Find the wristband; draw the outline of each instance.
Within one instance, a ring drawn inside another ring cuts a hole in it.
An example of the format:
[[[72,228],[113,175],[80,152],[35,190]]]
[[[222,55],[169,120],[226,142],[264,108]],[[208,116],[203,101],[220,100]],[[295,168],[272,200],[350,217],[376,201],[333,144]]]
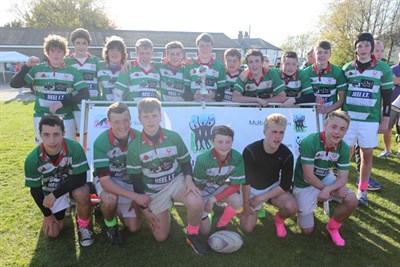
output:
[[[142,211],[143,210],[144,210],[148,208],[148,206],[145,206],[139,205]]]

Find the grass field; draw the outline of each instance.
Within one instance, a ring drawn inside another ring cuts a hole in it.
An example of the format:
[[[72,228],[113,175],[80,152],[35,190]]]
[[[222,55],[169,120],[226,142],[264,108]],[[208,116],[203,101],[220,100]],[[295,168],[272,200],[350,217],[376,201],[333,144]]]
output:
[[[211,252],[206,256],[197,256],[184,242],[185,211],[181,206],[174,209],[170,236],[167,242],[159,243],[155,242],[146,223],[142,222],[142,230],[134,235],[122,230],[126,242],[120,247],[110,245],[106,239],[101,216],[96,213],[93,220],[96,241],[91,247],[81,248],[78,243],[75,226],[70,217],[66,219],[66,226],[60,237],[54,240],[44,237],[41,230],[42,215],[30,196],[28,189],[24,187],[24,159],[34,147],[33,141],[34,137],[32,120],[33,102],[0,102],[0,266],[170,266],[266,266],[399,266],[400,258],[400,160],[393,157],[386,159],[380,159],[376,157],[382,148],[381,142],[375,153],[373,175],[385,187],[379,192],[369,193],[369,206],[360,208],[355,213],[341,228],[341,232],[346,241],[346,246],[342,248],[334,247],[325,229],[328,218],[323,212],[320,206],[316,211],[316,219],[315,232],[310,236],[302,236],[294,218],[287,221],[288,237],[279,240],[275,235],[275,230],[272,215],[276,212],[272,206],[266,206],[267,216],[261,220],[251,234],[244,235],[244,245],[238,252],[227,255]],[[350,172],[349,187],[354,190],[357,173],[353,164]],[[237,220],[227,228],[241,233]],[[222,210],[216,210],[216,216],[220,214]],[[397,152],[394,143],[393,150]]]

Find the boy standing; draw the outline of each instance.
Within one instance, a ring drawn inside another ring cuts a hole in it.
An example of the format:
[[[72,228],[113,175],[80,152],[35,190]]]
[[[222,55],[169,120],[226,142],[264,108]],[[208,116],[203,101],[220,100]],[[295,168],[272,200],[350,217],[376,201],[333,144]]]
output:
[[[305,103],[315,103],[315,96],[311,86],[310,79],[307,74],[307,73],[302,70],[298,69],[298,60],[297,53],[293,51],[288,51],[283,54],[281,61],[281,70],[278,69],[280,77],[286,86],[285,92],[287,97],[286,101],[282,105],[282,107],[294,107],[298,104]]]
[[[329,62],[331,55],[331,44],[326,41],[318,41],[314,47],[316,62],[312,65],[306,68],[305,71],[311,79],[311,83],[316,97],[324,99],[324,103],[317,108],[317,113],[326,114],[342,107],[347,87],[346,81],[342,70],[337,66]]]
[[[342,68],[347,79],[348,87],[345,101],[343,106],[343,110],[348,112],[351,118],[349,129],[344,138],[345,142],[352,148],[357,141],[361,149],[360,181],[358,187],[358,192],[357,197],[360,205],[367,205],[367,190],[372,167],[373,155],[373,148],[378,145],[378,134],[387,131],[389,121],[391,105],[390,99],[393,87],[393,79],[390,67],[385,63],[376,59],[373,54],[374,46],[374,37],[369,33],[360,33],[355,40],[354,45],[356,56],[356,60],[348,63]]]
[[[198,56],[193,64],[191,64],[185,67],[184,77],[185,83],[185,95],[184,97],[186,101],[199,101],[204,100],[209,102],[222,101],[224,97],[224,93],[226,85],[226,74],[223,64],[212,57],[212,52],[214,41],[211,35],[206,33],[201,33],[196,40],[196,44],[198,51]],[[202,84],[200,72],[200,68],[205,66],[206,71],[205,76],[205,85],[208,93],[206,95],[202,95],[200,91]]]
[[[248,66],[248,71],[247,76],[244,81],[241,79],[237,79],[237,83],[234,85],[233,100],[234,102],[251,103],[257,103],[262,106],[268,106],[272,102],[282,103],[286,100],[285,87],[278,75],[275,71],[264,71],[263,64],[264,59],[261,51],[252,49],[246,53],[246,62]]]
[[[184,86],[184,67],[182,63],[182,60],[184,56],[183,45],[181,42],[173,41],[168,43],[165,47],[166,55],[166,64],[160,64],[159,68],[161,79],[160,83],[161,89],[162,101],[177,101],[181,102],[185,101],[183,97],[185,87]]]
[[[99,58],[90,54],[88,51],[90,45],[91,39],[90,33],[86,29],[78,28],[71,33],[71,41],[74,46],[74,52],[69,55],[65,56],[65,64],[73,67],[79,70],[82,74],[83,79],[87,82],[88,88],[91,100],[101,100],[101,95],[98,87],[97,74],[97,65],[99,61]]]
[[[40,209],[44,217],[43,222],[43,231],[46,236],[54,238],[58,237],[64,225],[65,210],[69,206],[68,195],[74,198],[77,204],[77,219],[79,239],[81,245],[86,247],[91,245],[94,241],[92,233],[89,228],[90,220],[90,211],[91,207],[89,195],[89,188],[86,184],[86,172],[89,168],[85,154],[82,147],[76,141],[64,138],[65,131],[63,122],[61,118],[55,115],[46,115],[41,118],[38,127],[43,142],[30,153],[25,162],[25,185],[30,188],[31,194],[36,204]]]
[[[127,105],[121,102],[117,102],[109,106],[107,113],[107,117],[111,128],[101,133],[94,143],[94,159],[95,177],[94,181],[97,193],[100,197],[101,201],[100,205],[107,231],[107,236],[112,244],[118,244],[122,243],[122,239],[119,230],[116,218],[116,214],[118,214],[122,222],[128,228],[130,232],[134,232],[138,230],[140,226],[139,216],[133,208],[136,203],[140,205],[145,206],[149,204],[150,200],[148,196],[136,194],[133,190],[133,184],[126,172],[126,156],[129,144],[141,133],[131,128],[131,116]]]
[[[138,101],[144,98],[149,97],[161,99],[160,84],[160,74],[158,68],[152,63],[153,51],[153,43],[148,39],[139,39],[135,45],[137,60],[132,61],[133,66],[129,69],[128,73],[121,73],[118,78],[114,91],[114,101]]]
[[[350,121],[350,117],[344,111],[334,111],[328,114],[324,122],[324,131],[320,133],[311,134],[301,142],[300,150],[300,154],[297,160],[295,170],[295,187],[293,193],[295,196],[299,207],[298,216],[298,223],[301,229],[304,234],[311,234],[314,226],[313,210],[317,207],[317,201],[323,202],[333,198],[341,204],[336,208],[326,228],[334,244],[341,247],[345,245],[345,241],[339,233],[339,229],[344,221],[348,219],[357,207],[357,202],[355,194],[346,187],[350,167],[349,158],[349,146],[342,140],[348,128]],[[337,176],[331,172],[332,168],[337,168]]]
[[[112,36],[106,40],[106,44],[103,48],[102,55],[104,60],[100,61],[98,65],[98,71],[97,75],[100,89],[101,89],[102,100],[109,101],[115,101],[114,96],[115,85],[118,77],[121,72],[121,68],[124,64],[126,62],[127,56],[126,46],[122,38],[116,36]]]
[[[74,106],[80,103],[82,99],[89,99],[89,94],[86,82],[83,80],[82,75],[78,70],[64,63],[64,57],[67,52],[67,40],[63,37],[55,35],[48,35],[44,41],[44,53],[49,61],[40,63],[39,58],[35,57],[30,57],[19,73],[14,77],[10,83],[11,87],[16,88],[20,88],[26,85],[32,85],[35,92],[34,119],[34,125],[37,145],[41,142],[41,136],[39,130],[39,122],[42,116],[46,114],[55,114],[64,118],[65,133],[65,137],[71,139],[76,139],[76,130],[72,111]]]
[[[183,203],[187,209],[187,220],[188,222],[186,240],[187,244],[191,246],[197,254],[204,255],[208,250],[200,238],[199,234],[199,230],[202,219],[203,207],[202,199],[199,191],[193,183],[192,167],[190,161],[190,156],[186,147],[181,137],[175,132],[160,127],[162,117],[161,112],[161,105],[160,101],[154,98],[144,98],[137,104],[139,119],[143,126],[143,131],[129,146],[128,150],[127,167],[127,172],[133,176],[134,188],[135,192],[146,195],[151,197],[151,203],[147,206],[141,205],[142,212],[147,219],[153,233],[154,238],[160,242],[166,240],[169,234],[171,217],[169,210],[172,206],[174,200]]]
[[[234,48],[230,48],[225,51],[224,56],[225,65],[226,77],[226,87],[223,101],[226,102],[232,102],[232,100],[233,88],[241,72],[240,69],[241,54],[240,51]]]
[[[77,69],[81,74],[88,87],[89,94],[91,100],[100,100],[101,98],[100,91],[98,87],[97,74],[97,65],[100,59],[90,54],[88,51],[90,45],[91,39],[90,33],[86,29],[78,28],[71,33],[71,41],[74,46],[74,52],[66,56],[64,60],[66,65],[71,66]],[[74,107],[73,115],[76,127],[78,134],[80,130],[80,122],[81,118],[80,103]]]
[[[205,211],[203,215],[203,219],[200,229],[203,234],[209,234],[211,230],[211,221],[207,219],[212,211],[214,205],[217,201],[221,201],[227,204],[219,221],[216,226],[217,229],[224,229],[234,216],[238,214],[242,208],[242,197],[238,193],[241,184],[245,183],[244,168],[244,163],[241,154],[232,148],[234,133],[232,129],[224,125],[214,127],[211,134],[211,139],[214,145],[213,149],[206,151],[197,157],[194,172],[195,183],[201,191],[202,198],[205,205]]]

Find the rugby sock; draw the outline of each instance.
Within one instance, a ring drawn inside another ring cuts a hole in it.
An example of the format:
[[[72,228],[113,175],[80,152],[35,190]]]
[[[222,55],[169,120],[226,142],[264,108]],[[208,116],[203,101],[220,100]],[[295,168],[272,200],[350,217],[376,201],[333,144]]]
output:
[[[369,181],[368,180],[364,181],[365,180],[360,179],[359,184],[359,190],[364,191],[366,191],[368,189],[368,185]]]
[[[84,220],[78,215],[77,217],[77,221],[79,228],[84,228],[88,227],[88,226],[90,222],[90,218],[86,220]]]
[[[331,237],[332,241],[336,246],[340,246],[340,247],[345,245],[345,240],[341,237],[339,232],[338,230],[341,226],[341,224],[343,224],[336,221],[332,217],[326,226],[326,228]]]
[[[276,233],[278,237],[285,237],[287,234],[287,232],[284,225],[285,218],[281,218],[278,214],[278,212],[277,212],[274,217],[274,220],[276,228]]]
[[[105,219],[104,220],[106,226],[108,227],[112,227],[117,225],[117,222],[116,217],[112,217],[114,218],[110,221],[109,221]]]
[[[222,215],[218,223],[217,224],[217,228],[221,228],[227,226],[227,225],[234,216],[236,216],[237,212],[236,211],[232,206],[228,205],[224,210]]]
[[[187,234],[190,235],[198,235],[200,226],[201,225],[193,226],[189,224],[187,226]]]

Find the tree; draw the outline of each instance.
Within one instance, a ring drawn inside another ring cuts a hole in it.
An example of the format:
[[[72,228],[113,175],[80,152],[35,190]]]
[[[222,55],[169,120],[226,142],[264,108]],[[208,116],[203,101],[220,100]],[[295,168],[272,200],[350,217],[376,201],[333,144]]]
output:
[[[291,36],[287,37],[280,47],[283,51],[295,51],[298,55],[300,57],[305,57],[306,54],[310,49],[313,45],[317,39],[317,37],[315,33],[311,32],[307,32],[299,35]]]
[[[385,36],[386,46],[390,54],[393,47],[399,34],[400,6],[400,0],[332,0],[329,4],[325,15],[321,17],[320,23],[321,27],[321,38],[330,41],[332,45],[332,55],[331,62],[340,66],[344,65],[345,63],[354,59],[354,47],[353,45],[354,39],[360,32],[369,32],[379,38]]]
[[[38,28],[75,28],[82,27],[89,30],[96,29],[114,29],[115,27],[114,23],[110,20],[104,10],[106,10],[103,0],[31,0],[30,2],[17,5],[15,6],[14,11],[18,16],[23,25],[27,27]],[[13,27],[13,22],[9,24]]]

